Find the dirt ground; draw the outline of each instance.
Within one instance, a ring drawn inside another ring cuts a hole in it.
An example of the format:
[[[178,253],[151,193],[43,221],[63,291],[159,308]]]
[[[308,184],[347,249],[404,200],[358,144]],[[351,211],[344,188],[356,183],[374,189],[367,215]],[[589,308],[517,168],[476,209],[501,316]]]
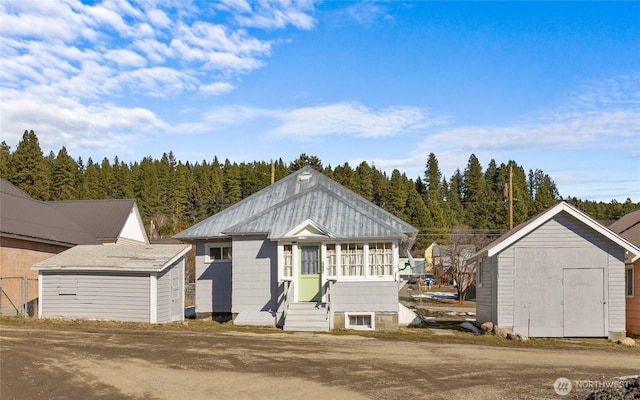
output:
[[[71,329],[26,325],[0,324],[0,396],[3,400],[24,399],[307,399],[508,399],[584,398],[590,391],[576,387],[568,396],[560,397],[554,392],[553,383],[562,376],[571,380],[600,382],[616,377],[634,375],[640,373],[640,351],[615,347],[545,348],[525,347],[500,347],[472,344],[458,344],[439,341],[415,341],[364,337],[356,335],[339,335],[272,332],[197,331],[164,329],[113,330],[78,327]]]

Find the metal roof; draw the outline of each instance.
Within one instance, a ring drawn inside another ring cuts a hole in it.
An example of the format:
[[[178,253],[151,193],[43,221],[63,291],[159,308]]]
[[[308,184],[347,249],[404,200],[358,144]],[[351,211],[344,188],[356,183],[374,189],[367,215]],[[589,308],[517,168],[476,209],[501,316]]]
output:
[[[6,236],[13,236],[28,240],[49,242],[65,246],[73,246],[79,244],[99,244],[96,238],[76,223],[60,212],[44,202],[33,199],[9,182],[5,180],[0,180],[0,232]]]
[[[627,240],[635,245],[640,247],[640,209],[639,209],[625,215],[610,225],[609,229],[618,234]]]
[[[65,215],[90,233],[95,237],[101,240],[108,240],[116,242],[132,210],[136,205],[136,199],[107,199],[105,200],[92,200],[50,201],[48,204]]]
[[[289,175],[281,180],[226,209],[177,234],[175,238],[185,240],[203,239],[228,236],[233,234],[264,233],[273,238],[280,238],[307,219],[313,221],[338,237],[349,238],[367,238],[386,237],[405,238],[410,241],[414,240],[418,230],[407,223],[310,167],[306,167]]]
[[[190,250],[192,245],[82,245],[74,247],[33,265],[30,269],[37,270],[67,270],[100,271],[143,272],[160,272]]]

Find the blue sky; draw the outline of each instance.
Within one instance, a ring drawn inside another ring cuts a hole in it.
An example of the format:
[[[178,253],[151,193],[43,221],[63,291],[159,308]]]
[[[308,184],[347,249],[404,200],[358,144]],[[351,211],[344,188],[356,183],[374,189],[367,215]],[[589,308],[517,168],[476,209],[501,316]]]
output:
[[[35,130],[45,154],[65,146],[73,157],[135,161],[173,151],[178,160],[195,162],[217,158],[240,162],[282,160],[289,163],[303,153],[317,155],[325,165],[370,163],[390,173],[395,167],[412,179],[423,176],[428,154],[434,152],[445,177],[466,167],[470,154],[475,154],[485,168],[492,158],[498,163],[514,160],[527,169],[541,169],[555,180],[561,195],[608,202],[612,200],[640,202],[640,2],[394,2],[291,1],[269,2],[219,1],[157,1],[153,2],[25,0],[0,2],[0,100],[1,138],[14,149],[26,128]]]

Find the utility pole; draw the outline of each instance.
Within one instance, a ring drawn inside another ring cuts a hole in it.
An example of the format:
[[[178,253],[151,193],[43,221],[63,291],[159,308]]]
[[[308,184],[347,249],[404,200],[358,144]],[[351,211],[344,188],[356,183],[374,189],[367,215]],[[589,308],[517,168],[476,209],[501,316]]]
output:
[[[271,184],[274,184],[275,180],[275,165],[273,161],[271,163]]]
[[[509,224],[510,230],[513,229],[513,180],[513,176],[512,165],[510,165],[509,176]]]

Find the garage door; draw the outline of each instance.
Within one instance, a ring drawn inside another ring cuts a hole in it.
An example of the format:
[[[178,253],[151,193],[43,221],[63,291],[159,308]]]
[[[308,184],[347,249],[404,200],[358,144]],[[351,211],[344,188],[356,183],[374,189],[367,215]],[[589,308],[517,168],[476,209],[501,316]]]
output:
[[[604,286],[604,269],[563,269],[563,279],[564,329],[564,337],[600,337],[605,336],[605,309]]]

